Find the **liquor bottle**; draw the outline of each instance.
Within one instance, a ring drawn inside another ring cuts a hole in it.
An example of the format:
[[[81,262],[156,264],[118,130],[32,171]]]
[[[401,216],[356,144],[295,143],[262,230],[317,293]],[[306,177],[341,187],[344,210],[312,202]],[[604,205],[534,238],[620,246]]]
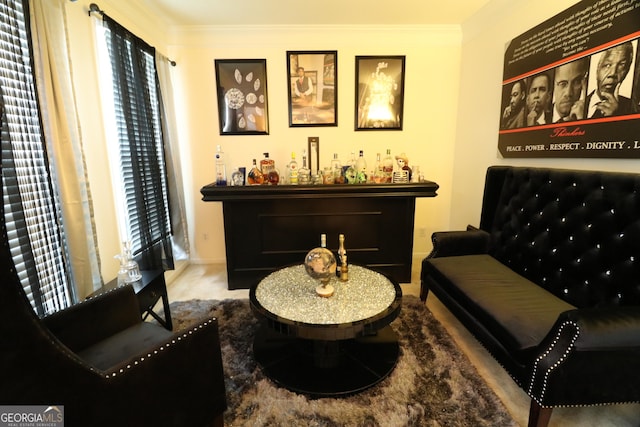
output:
[[[260,162],[260,169],[264,177],[264,184],[278,185],[279,181],[279,174],[276,169],[274,160],[269,158],[269,152],[263,153],[264,157]]]
[[[322,171],[318,170],[313,173],[311,179],[311,184],[315,185],[319,185],[323,184],[323,176]]]
[[[249,185],[260,185],[264,183],[264,176],[261,171],[257,166],[256,161],[256,159],[253,159],[253,164],[251,169],[247,175],[247,181]]]
[[[385,175],[381,159],[381,154],[377,152],[376,156],[376,160],[373,172],[373,182],[377,184],[386,182],[385,181]]]
[[[232,172],[231,179],[231,185],[236,186],[243,186],[245,178],[243,173],[237,168],[234,168],[234,171]]]
[[[419,166],[418,165],[414,165],[411,170],[411,175],[410,182],[415,183],[421,182],[420,175],[421,175]]]
[[[269,158],[269,154],[270,153],[267,152],[263,153],[264,157],[260,162],[260,169],[262,173],[265,177],[268,176],[269,172],[275,169],[275,164],[274,160]]]
[[[366,161],[363,154],[363,150],[360,150],[358,159],[356,161],[356,179],[357,183],[367,183],[367,166]]]
[[[354,152],[351,152],[349,163],[346,167],[343,167],[344,173],[345,183],[349,184],[353,184],[357,183],[357,171],[355,161],[355,156]]]
[[[280,180],[280,175],[277,169],[273,168],[275,169],[270,170],[268,174],[265,178],[265,182],[266,180],[271,185],[278,185]]]
[[[348,269],[347,256],[346,251],[344,245],[345,238],[344,234],[339,234],[339,244],[338,255],[340,262],[340,277],[339,275],[341,281],[348,281]]]
[[[295,152],[292,152],[291,156],[291,160],[288,165],[289,180],[289,184],[293,185],[297,185],[298,183],[298,166],[297,162],[295,158]]]
[[[302,166],[298,171],[298,183],[302,185],[306,185],[310,184],[310,170],[307,166],[307,163],[306,150],[303,150],[302,161]]]
[[[382,165],[385,179],[384,182],[389,183],[393,182],[392,181],[393,170],[394,166],[394,162],[391,156],[390,149],[386,149],[386,155],[383,161]]]
[[[215,162],[216,176],[216,186],[226,186],[227,184],[226,169],[224,161],[223,153],[220,145],[217,145],[216,150]]]
[[[336,184],[342,184],[344,183],[344,179],[342,167],[340,160],[338,158],[338,154],[334,152],[333,157],[333,158],[331,162],[331,168],[333,172],[333,182]]]

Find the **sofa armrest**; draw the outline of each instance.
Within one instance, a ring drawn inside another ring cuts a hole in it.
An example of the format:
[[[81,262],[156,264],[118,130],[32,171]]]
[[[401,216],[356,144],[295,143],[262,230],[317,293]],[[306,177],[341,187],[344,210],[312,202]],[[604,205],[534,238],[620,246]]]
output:
[[[635,378],[640,369],[640,307],[610,307],[604,308],[571,310],[561,314],[553,328],[540,346],[539,355],[534,360],[528,392],[531,397],[544,406],[609,403],[638,400],[640,396],[640,385],[631,384],[630,378]]]
[[[452,256],[457,256],[477,254],[486,254],[488,251],[490,234],[483,230],[470,228],[466,231],[456,231],[436,232],[432,234],[433,249],[428,258]]]
[[[92,425],[107,426],[209,426],[226,408],[226,398],[218,322],[215,318],[211,318],[174,333],[170,333],[159,325],[154,325],[168,335],[165,341],[158,343],[156,348],[138,354],[107,370],[82,367],[77,363],[70,364],[63,369],[50,374],[44,374],[39,382],[36,374],[30,376],[32,381],[23,401],[55,401],[64,403],[68,425],[87,425],[87,419]],[[36,373],[45,371],[35,369]],[[52,360],[57,361],[55,355]]]
[[[43,323],[57,338],[74,352],[81,350],[134,325],[142,321],[136,296],[132,286],[126,285],[92,297],[82,302],[43,318]]]
[[[613,307],[609,308],[583,309],[570,311],[563,314],[566,319],[574,322],[578,325],[580,333],[574,344],[577,351],[591,351],[603,349],[615,349],[627,347],[640,348],[640,307]]]

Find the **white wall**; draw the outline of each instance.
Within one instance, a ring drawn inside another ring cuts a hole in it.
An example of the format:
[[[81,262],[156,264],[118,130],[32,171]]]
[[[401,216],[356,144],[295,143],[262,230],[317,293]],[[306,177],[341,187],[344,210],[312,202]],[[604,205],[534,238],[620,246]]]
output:
[[[225,262],[222,210],[220,203],[201,201],[200,188],[214,180],[214,151],[217,144],[222,145],[227,157],[227,168],[250,165],[253,158],[260,159],[263,152],[269,152],[279,168],[283,170],[292,150],[296,151],[299,159],[309,136],[320,136],[320,166],[328,165],[335,151],[344,162],[352,151],[364,150],[368,163],[373,164],[376,154],[390,148],[393,154],[406,153],[411,164],[420,166],[426,178],[441,185],[437,198],[418,199],[416,209],[414,254],[426,255],[431,248],[429,237],[433,231],[448,228],[451,197],[455,131],[460,67],[461,33],[459,26],[375,27],[322,26],[314,27],[274,27],[256,26],[174,29],[169,28],[150,11],[137,9],[137,3],[114,0],[101,0],[98,4],[107,14],[178,63],[173,70],[180,145],[183,165],[187,215],[193,262]],[[115,277],[118,267],[112,256],[120,251],[106,161],[105,140],[101,118],[92,26],[87,11],[91,0],[66,3],[74,80],[93,197],[103,275],[106,280]],[[214,59],[267,59],[267,74],[270,135],[246,136],[220,136],[217,112]],[[286,50],[336,50],[338,54],[338,127],[288,128]],[[403,131],[354,131],[355,55],[406,55],[404,126]]]
[[[485,172],[488,166],[501,164],[521,166],[534,166],[638,172],[640,163],[636,159],[501,159],[497,149],[504,47],[507,42],[575,4],[574,0],[539,0],[535,2],[528,0],[494,0],[463,25],[462,66],[454,162],[451,213],[451,229],[462,229],[468,224],[478,225],[479,221]]]

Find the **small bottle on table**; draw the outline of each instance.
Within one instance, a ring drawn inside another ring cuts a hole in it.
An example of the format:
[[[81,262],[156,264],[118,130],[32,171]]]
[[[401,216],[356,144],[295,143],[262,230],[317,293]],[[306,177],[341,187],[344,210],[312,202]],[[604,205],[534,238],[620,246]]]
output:
[[[340,262],[340,275],[339,277],[341,281],[348,281],[348,269],[347,256],[346,251],[344,245],[344,241],[345,239],[344,234],[339,234],[339,244],[338,255]]]

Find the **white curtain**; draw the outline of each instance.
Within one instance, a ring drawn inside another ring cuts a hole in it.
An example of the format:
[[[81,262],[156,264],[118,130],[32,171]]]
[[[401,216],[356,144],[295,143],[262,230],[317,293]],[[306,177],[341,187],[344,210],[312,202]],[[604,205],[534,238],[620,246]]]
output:
[[[156,51],[156,68],[158,76],[162,101],[161,105],[164,143],[166,148],[165,155],[166,160],[171,222],[173,233],[173,254],[175,260],[185,260],[189,258],[190,250],[185,210],[184,192],[177,133],[173,90],[171,82],[172,67],[168,58]]]
[[[30,3],[31,27],[33,38],[36,84],[38,89],[44,130],[48,151],[53,162],[53,175],[58,185],[61,202],[65,236],[69,250],[72,275],[76,288],[78,299],[82,299],[102,285],[96,233],[92,208],[91,194],[86,172],[86,168],[69,57],[64,0],[32,0]]]

